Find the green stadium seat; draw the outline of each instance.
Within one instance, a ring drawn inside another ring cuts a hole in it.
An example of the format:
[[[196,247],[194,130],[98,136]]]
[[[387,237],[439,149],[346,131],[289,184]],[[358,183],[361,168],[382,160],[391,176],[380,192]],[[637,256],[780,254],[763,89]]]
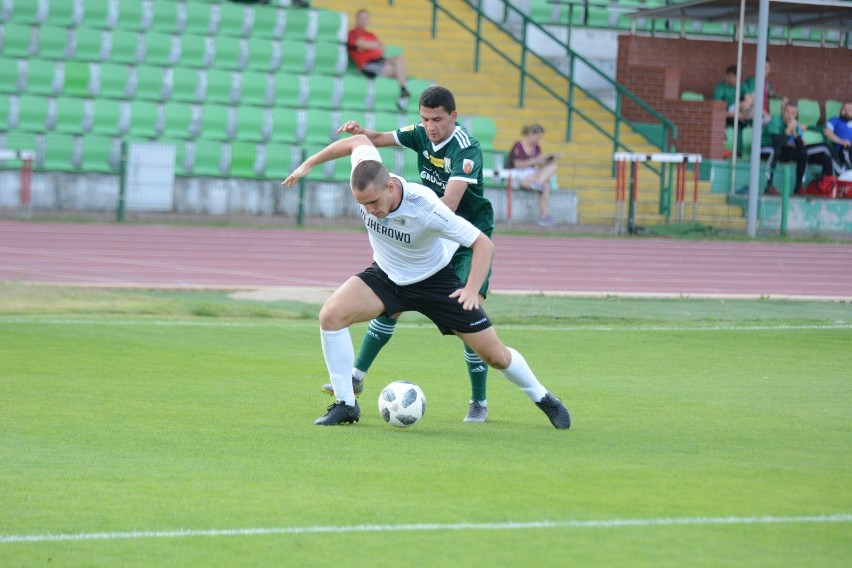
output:
[[[496,124],[493,118],[476,115],[471,115],[458,120],[465,126],[472,136],[478,140],[483,151],[490,151],[494,150],[493,142],[496,135]]]
[[[262,167],[265,155],[265,149],[263,146],[248,142],[235,141],[230,144],[230,156],[231,154],[229,173],[230,177],[241,178],[255,178],[262,177],[264,173]]]
[[[313,73],[339,75],[343,74],[347,69],[349,61],[348,54],[345,45],[336,43],[318,42],[313,45],[313,56],[312,63],[310,68]]]
[[[97,134],[109,136],[117,136],[122,134],[129,129],[131,117],[131,110],[128,103],[119,103],[118,101],[110,99],[95,99],[93,102],[94,111],[92,119],[91,130],[92,134]]]
[[[683,91],[680,95],[680,99],[684,101],[704,101],[705,99],[704,94],[690,91]]]
[[[274,101],[276,105],[280,105],[299,108],[309,106],[309,99],[310,89],[309,76],[292,73],[282,73],[284,72],[273,75],[274,87]]]
[[[90,116],[91,107],[87,105],[84,99],[65,97],[55,99],[56,109],[56,115],[54,131],[58,132],[78,135],[83,134],[88,131],[91,126],[92,115]]]
[[[191,153],[193,157],[192,164],[192,171],[193,175],[204,176],[211,176],[220,177],[226,175],[229,169],[229,163],[228,156],[222,152],[223,143],[220,141],[206,140],[200,139],[191,144],[187,144],[187,153]]]
[[[150,65],[138,65],[130,69],[129,80],[130,90],[133,98],[150,101],[163,101],[169,98],[169,90],[166,81],[167,74],[164,68]]]
[[[51,114],[48,99],[40,96],[25,94],[13,99],[17,106],[17,122],[16,127],[21,130],[32,132],[41,132],[47,129],[48,125],[54,123],[54,118]]]
[[[57,59],[62,60],[73,55],[73,41],[74,34],[71,29],[60,28],[56,28],[48,26],[43,26],[37,29],[37,53],[40,58],[47,59]]]
[[[123,30],[112,30],[105,38],[105,43],[104,50],[107,55],[105,59],[113,62],[122,63],[142,63],[145,59],[145,38],[144,34]]]
[[[338,138],[336,131],[338,127],[339,118],[335,119],[334,114],[325,109],[308,108],[304,111],[299,111],[299,114],[303,121],[305,134],[304,141],[307,144],[327,144]]]
[[[189,34],[185,33],[179,37],[180,39],[180,57],[177,65],[183,67],[206,68],[211,66],[213,62],[215,52],[214,37],[208,37]]]
[[[93,29],[111,29],[116,26],[118,18],[118,2],[109,2],[101,0],[81,0],[83,8],[83,15],[78,26]]]
[[[218,69],[210,69],[201,72],[201,76],[206,87],[206,98],[207,102],[222,104],[238,104],[241,100],[241,74],[237,72]]]
[[[307,43],[287,40],[280,41],[278,54],[280,63],[280,71],[290,73],[295,73],[299,74],[307,72],[310,68],[312,49]],[[251,62],[253,55],[250,51],[250,60],[249,67],[253,69]]]
[[[299,120],[298,114],[305,111],[297,111],[291,108],[281,107],[272,107],[270,111],[272,122],[272,128],[270,138],[271,142],[284,143],[294,143],[301,142],[303,137],[302,121]]]
[[[783,100],[779,98],[770,98],[769,103],[769,111],[771,116],[775,116],[780,114]]]
[[[342,76],[342,94],[340,107],[345,110],[349,109],[356,110],[371,110],[373,106],[372,86],[371,81],[362,75],[347,74]]]
[[[250,38],[245,40],[248,53],[245,63],[245,68],[249,70],[268,72],[285,71],[292,71],[301,72],[306,68],[307,52],[307,44],[296,42],[285,45],[286,42],[279,42],[256,38]],[[285,61],[289,64],[284,66]]]
[[[825,114],[825,120],[826,122],[831,119],[839,116],[842,106],[842,102],[838,100],[826,100],[824,104]]]
[[[44,135],[43,154],[41,162],[37,162],[37,166],[48,171],[75,171],[79,169],[82,151],[82,140],[78,137],[70,135],[58,133],[49,132]]]
[[[170,99],[180,102],[201,104],[205,102],[207,94],[206,72],[202,70],[176,68],[167,70],[167,76],[171,83],[171,90]]]
[[[160,112],[157,104],[151,101],[139,100],[132,100],[128,102],[130,115],[128,125],[125,132],[127,136],[138,140],[147,139],[153,139],[159,137]],[[96,123],[98,112],[96,106]]]
[[[272,113],[267,109],[252,106],[242,105],[236,108],[236,129],[234,133],[234,138],[245,141],[260,142],[264,142],[270,137],[272,130]]]
[[[209,4],[190,1],[185,4],[186,18],[183,33],[206,36],[207,35],[215,35],[218,30],[218,19],[215,17],[218,11],[214,12]]]
[[[233,138],[237,124],[237,116],[235,107],[231,107],[209,104],[202,107],[201,123],[200,128],[199,137],[208,140],[228,140]]]
[[[26,25],[22,25],[14,23],[5,23],[0,30],[0,38],[2,38],[2,45],[0,48],[0,52],[4,58],[26,58],[36,53],[37,49],[37,28]]]
[[[342,92],[342,81],[337,77],[322,75],[309,75],[308,78],[310,108],[336,109],[340,107],[340,103]]]
[[[201,124],[201,107],[197,105],[191,105],[174,101],[170,101],[163,106],[163,114],[162,137],[170,139],[189,139],[194,138],[198,135]]]
[[[284,39],[292,41],[305,42],[314,42],[316,35],[317,27],[315,11],[311,10],[292,9],[288,9],[286,13],[286,28],[284,34]]]
[[[92,68],[96,66],[95,64],[71,60],[64,62],[63,69],[63,78],[62,93],[69,96],[81,97],[98,96],[95,83],[92,79]]]
[[[348,21],[345,14],[341,12],[328,10],[316,10],[317,28],[314,41],[319,42],[342,43],[346,43],[348,36]]]
[[[27,77],[27,60],[23,59],[16,60],[12,59],[0,58],[0,93],[11,94],[21,93],[26,91]]]
[[[42,135],[29,132],[12,131],[0,135],[0,148],[11,150],[26,150],[35,151],[41,155]]]
[[[378,112],[373,113],[372,124],[372,129],[381,132],[389,132],[398,130],[402,125],[401,114],[393,112]],[[344,115],[344,119],[349,120],[348,115]]]
[[[27,61],[27,85],[26,90],[28,94],[43,95],[51,95],[60,92],[62,88],[62,73],[61,71],[62,63],[57,61],[37,59],[34,58]]]
[[[397,101],[400,97],[400,88],[395,79],[380,77],[373,79],[374,97],[374,109],[378,112],[391,112],[400,110],[397,105]],[[419,93],[416,97],[412,91],[412,96],[409,102],[409,109],[416,105],[419,98]],[[411,99],[416,99],[413,103]]]
[[[114,173],[118,171],[120,164],[121,141],[118,137],[100,136],[90,134],[83,137],[82,142],[82,154],[81,158],[80,169],[86,172],[97,173]]]
[[[164,34],[177,34],[182,32],[181,13],[184,6],[172,0],[154,0],[150,3],[152,20],[149,30]]]
[[[275,88],[275,80],[282,74],[276,75],[254,71],[243,71],[240,75],[241,91],[241,102],[244,104],[262,106],[270,105],[274,103],[276,95]]]
[[[12,10],[11,19],[17,23],[31,25],[39,25],[44,23],[48,17],[48,2],[44,1],[30,0],[22,0],[12,1],[6,0],[5,4],[10,5]]]
[[[79,61],[96,62],[105,61],[109,59],[108,49],[110,44],[109,32],[101,30],[94,30],[82,28],[73,29],[72,37],[69,41],[69,56]]]
[[[800,123],[805,125],[809,128],[816,128],[818,123],[820,122],[820,106],[819,102],[813,99],[805,98],[800,98],[798,101],[798,119]]]
[[[175,174],[179,176],[190,176],[192,171],[192,165],[194,150],[191,152],[187,152],[187,144],[194,148],[193,142],[162,139],[161,138],[160,143],[169,144],[175,147]]]
[[[820,144],[824,143],[825,139],[821,128],[817,127],[812,128],[814,129],[808,129],[803,132],[802,138],[805,145]]]
[[[146,31],[150,26],[149,22],[146,22],[146,16],[143,2],[129,2],[124,0],[118,3],[118,15],[115,25],[116,28],[131,31]]]
[[[133,67],[122,64],[103,63],[101,64],[92,64],[92,71],[95,76],[94,81],[98,86],[97,89],[100,96],[108,98],[121,99],[129,98],[134,94],[135,85],[131,80],[133,76]]]
[[[245,41],[238,38],[219,35],[214,42],[214,49],[213,66],[220,69],[231,70],[240,70],[245,67],[247,58],[247,46]]]
[[[287,22],[287,10],[279,9],[274,10],[266,9],[262,11],[256,11],[251,37],[272,40],[279,40],[283,39],[285,33]]]
[[[258,17],[262,18],[266,17],[264,9],[256,10],[253,6],[245,4],[239,4],[231,2],[224,2],[219,7],[219,36],[225,35],[236,37],[248,37],[252,35],[253,24]]]
[[[265,177],[272,179],[281,180],[285,179],[302,161],[302,150],[301,146],[293,144],[283,144],[269,143],[265,145],[266,157]]]
[[[144,36],[144,57],[142,61],[146,64],[160,66],[170,66],[177,65],[180,59],[181,49],[181,45],[180,36],[175,35],[153,32],[147,32]]]

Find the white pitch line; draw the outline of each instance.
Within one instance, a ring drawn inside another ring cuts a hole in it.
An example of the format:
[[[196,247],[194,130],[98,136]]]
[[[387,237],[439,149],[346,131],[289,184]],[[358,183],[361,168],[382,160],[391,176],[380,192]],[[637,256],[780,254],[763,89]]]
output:
[[[839,513],[834,515],[777,517],[771,516],[749,517],[694,517],[678,518],[553,521],[487,523],[406,524],[396,525],[373,525],[321,526],[191,530],[110,532],[69,534],[65,533],[51,534],[10,535],[0,536],[0,544],[43,542],[167,538],[212,537],[302,534],[378,532],[468,531],[473,530],[485,531],[500,530],[612,528],[666,526],[746,525],[759,524],[844,523],[852,522],[852,513]]]

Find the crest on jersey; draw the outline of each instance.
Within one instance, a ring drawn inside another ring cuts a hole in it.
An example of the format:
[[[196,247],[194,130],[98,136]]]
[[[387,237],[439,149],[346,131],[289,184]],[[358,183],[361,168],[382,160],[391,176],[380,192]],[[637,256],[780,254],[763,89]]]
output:
[[[408,219],[404,217],[396,217],[391,220],[392,223],[399,225],[399,226],[404,227],[408,226]]]
[[[462,168],[465,174],[470,174],[474,168],[474,164],[473,160],[468,159],[464,159]]]

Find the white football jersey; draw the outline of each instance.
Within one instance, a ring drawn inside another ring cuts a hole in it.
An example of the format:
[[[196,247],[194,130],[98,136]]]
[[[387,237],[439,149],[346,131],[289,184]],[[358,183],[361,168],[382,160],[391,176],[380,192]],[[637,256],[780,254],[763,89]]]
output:
[[[381,219],[367,213],[363,207],[358,206],[374,252],[373,258],[377,265],[398,285],[407,285],[422,281],[436,273],[448,264],[459,245],[470,247],[481,232],[469,222],[453,213],[437,196],[431,189],[419,184],[407,182],[398,176],[390,174],[402,183],[403,195],[399,207],[385,218]],[[363,160],[382,161],[378,151],[373,145],[364,145],[356,148],[351,155],[352,169]]]

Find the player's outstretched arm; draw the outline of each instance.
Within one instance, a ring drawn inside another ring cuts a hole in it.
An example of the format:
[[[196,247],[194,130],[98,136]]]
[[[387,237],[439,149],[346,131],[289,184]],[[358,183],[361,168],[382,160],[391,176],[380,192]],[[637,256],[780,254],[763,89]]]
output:
[[[472,310],[480,307],[479,291],[488,275],[494,255],[494,243],[482,232],[470,247],[473,252],[470,274],[464,287],[452,293],[450,297],[457,298],[465,310]]]
[[[362,145],[372,145],[369,139],[363,135],[358,135],[347,138],[338,140],[328,145],[324,149],[309,157],[292,172],[281,184],[291,188],[297,181],[310,173],[315,166],[322,164],[335,159],[350,155],[355,148]]]
[[[338,128],[337,134],[345,133],[353,135],[364,135],[377,147],[384,147],[397,145],[393,132],[380,132],[364,128],[356,121],[346,121],[346,122]]]

